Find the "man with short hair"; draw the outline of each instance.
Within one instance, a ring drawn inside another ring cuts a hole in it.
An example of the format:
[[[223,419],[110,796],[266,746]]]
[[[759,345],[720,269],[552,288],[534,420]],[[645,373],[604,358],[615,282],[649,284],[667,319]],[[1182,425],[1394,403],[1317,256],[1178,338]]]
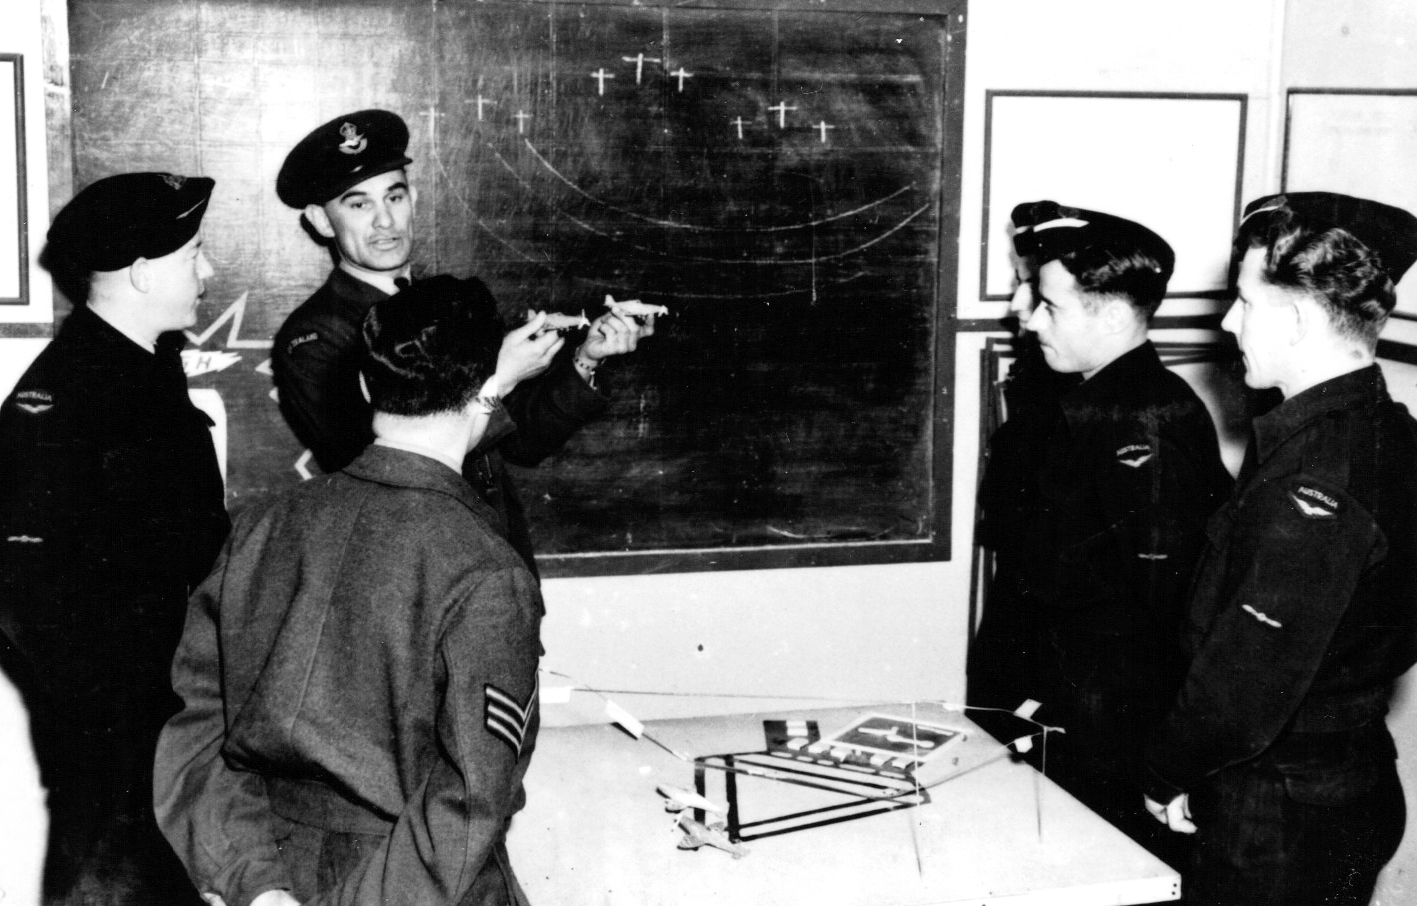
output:
[[[1043,704],[1036,718],[1067,731],[1050,735],[1036,753],[1050,776],[1096,811],[1167,858],[1173,844],[1137,811],[1131,770],[1146,731],[1164,712],[1180,675],[1173,644],[1189,569],[1200,549],[1205,520],[1224,497],[1231,479],[1221,463],[1215,429],[1206,408],[1184,380],[1165,368],[1148,337],[1148,324],[1163,298],[1175,259],[1169,246],[1153,231],[1133,221],[1044,201],[1016,209],[1015,240],[1019,253],[1035,263],[1034,306],[1023,327],[1036,336],[1049,369],[1083,379],[1056,402],[1057,416],[1045,435],[1027,511],[1016,514],[1008,558],[1001,558],[993,585],[1018,614],[1001,626],[986,612],[971,654],[971,673],[1023,679],[970,693],[970,705],[1012,709],[1022,702],[987,699],[999,689],[1020,690]],[[1001,631],[1024,635],[1024,641],[991,638]]]
[[[322,469],[333,472],[352,461],[371,439],[370,408],[358,386],[359,326],[367,309],[409,281],[416,193],[407,176],[409,132],[402,118],[385,110],[364,110],[338,117],[313,130],[288,154],[277,179],[277,193],[286,204],[301,211],[313,230],[331,244],[338,261],[327,282],[287,318],[274,339],[273,364],[282,412],[298,438],[309,447]],[[577,429],[606,409],[609,399],[595,388],[596,369],[605,358],[630,351],[654,331],[654,315],[640,319],[611,312],[596,319],[572,355],[558,357],[565,340],[558,332],[543,330],[540,315],[507,334],[488,392],[506,402],[481,446],[469,456],[463,474],[498,513],[509,540],[535,570],[532,547],[520,501],[502,460],[531,467],[561,448]],[[468,280],[481,305],[496,306],[491,293],[476,277]]]
[[[1190,669],[1173,707],[1147,746],[1143,782],[1148,810],[1173,829],[1196,834],[1195,860],[1183,877],[1192,904],[1367,904],[1378,875],[1404,835],[1405,807],[1385,718],[1394,683],[1417,659],[1417,422],[1389,396],[1375,356],[1378,335],[1395,303],[1395,285],[1417,259],[1417,217],[1386,204],[1322,191],[1262,197],[1248,204],[1235,242],[1238,296],[1221,325],[1237,338],[1250,388],[1278,388],[1284,401],[1257,419],[1235,493],[1211,522],[1208,545],[1197,573],[1184,634]]]
[[[542,603],[536,579],[495,527],[496,516],[459,473],[463,457],[485,434],[498,403],[485,395],[502,336],[460,281],[439,276],[372,307],[363,330],[369,351],[361,369],[372,401],[375,440],[350,466],[241,513],[215,570],[194,596],[173,670],[173,684],[186,705],[161,735],[155,773],[158,820],[202,893],[232,906],[292,904],[524,904],[503,845],[506,823],[524,801],[522,782],[538,729],[537,671]]]
[[[55,216],[44,262],[79,298],[56,337],[28,369],[0,410],[0,626],[8,649],[4,654],[31,709],[37,754],[49,794],[51,832],[44,885],[46,902],[154,903],[197,899],[156,828],[151,809],[151,763],[159,730],[177,706],[167,675],[181,629],[188,594],[209,571],[229,526],[209,418],[191,403],[179,353],[212,269],[203,251],[200,227],[214,184],[210,178],[132,172],[101,179],[83,189]]]

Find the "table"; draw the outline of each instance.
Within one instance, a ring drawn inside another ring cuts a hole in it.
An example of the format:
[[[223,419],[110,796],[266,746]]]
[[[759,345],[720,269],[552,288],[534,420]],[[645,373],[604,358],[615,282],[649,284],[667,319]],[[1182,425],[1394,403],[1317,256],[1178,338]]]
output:
[[[612,724],[543,729],[526,780],[528,806],[514,819],[508,842],[512,862],[533,906],[608,906],[612,904],[750,906],[922,906],[926,904],[1137,904],[1178,898],[1179,875],[1027,765],[1001,756],[1003,748],[959,713],[923,704],[781,712],[647,722],[645,732],[669,748],[693,756],[764,750],[764,720],[816,720],[824,737],[866,712],[917,718],[961,728],[965,738],[951,743],[949,779],[930,789],[926,805],[750,841],[748,854],[739,860],[719,849],[679,850],[682,835],[655,788],[661,783],[694,790],[695,769],[646,738],[637,740]],[[794,809],[809,791],[768,780],[735,775],[744,810]],[[723,790],[718,772],[707,773],[710,794]]]

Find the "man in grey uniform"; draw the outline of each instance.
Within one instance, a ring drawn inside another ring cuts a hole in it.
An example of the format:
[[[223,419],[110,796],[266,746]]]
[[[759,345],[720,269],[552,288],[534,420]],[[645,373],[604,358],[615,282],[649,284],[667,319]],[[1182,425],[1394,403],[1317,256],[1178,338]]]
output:
[[[173,670],[174,686],[186,705],[163,731],[155,768],[156,807],[160,825],[203,894],[232,906],[292,904],[500,904],[525,902],[505,856],[504,825],[524,801],[522,782],[538,728],[537,671],[542,604],[536,579],[494,526],[496,515],[460,474],[461,461],[486,432],[495,403],[478,395],[494,366],[502,332],[490,328],[487,309],[468,304],[465,283],[436,277],[372,308],[363,328],[369,351],[362,370],[372,401],[375,441],[343,471],[311,481],[282,497],[243,512],[213,573],[194,595]]]

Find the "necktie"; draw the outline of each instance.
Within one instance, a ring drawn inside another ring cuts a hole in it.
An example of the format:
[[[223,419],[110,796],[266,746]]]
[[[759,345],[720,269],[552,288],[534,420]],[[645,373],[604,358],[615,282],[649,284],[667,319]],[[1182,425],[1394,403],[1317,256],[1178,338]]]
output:
[[[394,284],[399,291],[406,289],[411,285],[411,281],[406,277],[401,276],[394,279]]]

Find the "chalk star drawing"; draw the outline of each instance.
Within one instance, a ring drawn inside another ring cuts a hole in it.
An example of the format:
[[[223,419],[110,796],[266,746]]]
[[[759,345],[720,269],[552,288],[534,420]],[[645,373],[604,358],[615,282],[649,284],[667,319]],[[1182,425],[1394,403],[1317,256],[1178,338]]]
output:
[[[313,457],[311,450],[305,449],[294,464],[293,468],[300,476],[302,480],[310,480],[315,476],[309,467]]]
[[[646,62],[658,63],[663,61],[659,58],[648,58],[642,52],[633,57],[622,57],[622,62],[636,62],[636,85],[641,84],[644,64]]]
[[[243,292],[206,330],[198,335],[187,329],[182,332],[192,344],[199,347],[209,340],[222,325],[230,321],[231,325],[224,345],[225,349],[269,349],[272,345],[272,340],[245,340],[238,338],[246,310],[249,292]]]
[[[681,66],[676,70],[668,74],[678,79],[678,90],[681,94],[684,89],[684,80],[687,78],[693,78],[693,74],[688,72]]]
[[[219,351],[189,350],[182,350],[180,354],[185,376],[191,378],[224,370],[241,361],[243,357],[238,353]]]

